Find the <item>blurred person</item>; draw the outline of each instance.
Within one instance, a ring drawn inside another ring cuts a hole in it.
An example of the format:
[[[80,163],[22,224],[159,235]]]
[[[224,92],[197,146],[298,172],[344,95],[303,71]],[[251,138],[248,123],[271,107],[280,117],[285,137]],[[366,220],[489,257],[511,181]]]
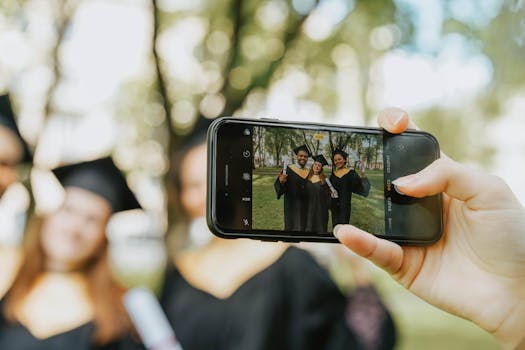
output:
[[[8,94],[0,95],[0,199],[9,186],[17,180],[16,166],[21,163],[30,162],[32,159],[30,152],[26,143],[22,137],[16,123],[15,118],[10,99]]]
[[[337,148],[332,152],[332,163],[335,168],[329,178],[337,193],[337,197],[333,197],[331,205],[332,221],[333,228],[338,224],[346,224],[350,223],[352,193],[358,194],[364,197],[368,196],[370,188],[370,184],[365,174],[364,169],[350,169],[346,167],[348,155],[344,150]]]
[[[454,161],[442,153],[441,158],[419,172],[392,181],[399,193],[415,197],[422,197],[443,193],[444,217],[444,236],[435,244],[423,247],[403,246],[379,238],[350,225],[338,225],[334,231],[338,239],[350,249],[387,271],[395,280],[419,297],[437,307],[475,323],[496,337],[506,349],[525,349],[525,210],[506,183],[499,178],[470,168]],[[409,127],[416,128],[403,110],[392,108],[379,113],[379,125],[392,133],[401,133]]]
[[[204,137],[195,138],[175,159],[174,179],[180,201],[180,205],[190,224],[190,238],[198,237],[199,245],[176,253],[173,265],[169,268],[161,295],[161,303],[183,349],[188,350],[211,349],[344,349],[392,349],[394,340],[389,338],[383,347],[371,348],[359,347],[358,336],[349,328],[346,315],[347,300],[334,283],[326,270],[321,267],[307,251],[282,243],[270,243],[244,239],[226,240],[215,237],[207,228],[204,217],[206,208],[206,147]],[[205,241],[203,235],[209,238]]]
[[[210,238],[209,242],[194,249],[187,249],[176,254],[173,268],[168,272],[161,298],[161,302],[184,350],[217,348],[234,349],[298,349],[353,348],[355,341],[352,334],[345,326],[343,309],[345,300],[327,274],[306,251],[283,244],[273,244],[243,239],[227,240],[215,238],[204,225],[199,228],[205,230]],[[195,229],[195,220],[204,222],[206,206],[206,146],[202,137],[200,142],[196,142],[181,153],[176,162],[175,180],[180,196],[181,207]]]
[[[2,94],[0,97],[0,210],[5,210],[0,217],[0,221],[4,221],[7,216],[18,222],[24,222],[26,216],[25,209],[19,209],[16,215],[12,212],[6,212],[11,203],[2,202],[10,199],[4,195],[11,185],[19,181],[18,170],[19,165],[32,162],[32,157],[28,147],[21,135],[15,120],[15,114],[8,94]],[[19,261],[20,257],[19,251],[16,246],[11,243],[13,241],[5,242],[5,236],[1,236],[4,240],[0,244],[0,295],[2,295],[9,286],[14,277],[14,271]],[[4,222],[0,228],[0,232],[5,233],[6,223]],[[11,196],[11,201],[18,198]]]
[[[127,185],[124,177],[110,158],[105,158],[55,168],[53,172],[65,190],[64,201],[57,210],[41,218],[34,216],[28,227],[23,248],[23,258],[13,283],[7,292],[0,300],[0,349],[45,349],[116,349],[120,338],[126,335],[129,325],[121,300],[123,290],[112,278],[108,264],[107,251],[106,226],[113,213],[141,207]]]
[[[308,211],[307,203],[306,190],[307,179],[310,170],[306,165],[311,153],[306,145],[302,145],[293,149],[297,159],[296,164],[288,165],[285,173],[282,169],[274,184],[275,191],[279,200],[284,195],[284,230],[289,231],[304,231],[306,227],[306,223]]]
[[[326,177],[322,170],[324,166],[328,165],[326,158],[322,155],[317,155],[312,157],[314,161],[307,178],[308,181],[305,188],[308,208],[307,214],[306,231],[309,232],[315,232],[326,233],[328,224],[328,214],[330,202],[330,190],[326,181]]]

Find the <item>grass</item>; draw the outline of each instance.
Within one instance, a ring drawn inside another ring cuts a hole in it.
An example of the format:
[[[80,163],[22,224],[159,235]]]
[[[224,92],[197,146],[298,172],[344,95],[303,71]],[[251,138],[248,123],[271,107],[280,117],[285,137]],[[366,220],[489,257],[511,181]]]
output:
[[[444,349],[451,350],[463,350],[467,349],[486,350],[498,350],[503,349],[494,337],[477,326],[470,322],[442,311],[428,304],[412,294],[395,282],[385,273],[376,269],[374,276],[375,283],[391,311],[398,330],[398,339],[396,350],[440,350]]]
[[[252,202],[252,212],[253,228],[258,229],[283,230],[284,226],[284,201],[282,197],[278,201],[274,188],[274,184],[280,169],[274,168],[259,168],[254,170],[253,175]],[[353,224],[367,231],[375,233],[384,233],[384,213],[383,180],[382,171],[368,171],[367,176],[371,184],[371,188],[368,198],[353,194],[352,199],[352,211],[350,221]],[[331,228],[331,219],[329,218],[328,228]],[[325,172],[328,177],[330,172]]]

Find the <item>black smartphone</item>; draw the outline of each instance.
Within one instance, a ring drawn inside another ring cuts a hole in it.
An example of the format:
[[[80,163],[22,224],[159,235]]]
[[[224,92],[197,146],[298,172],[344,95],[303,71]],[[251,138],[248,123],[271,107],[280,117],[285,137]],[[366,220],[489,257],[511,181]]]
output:
[[[214,121],[208,129],[208,164],[207,219],[210,230],[218,236],[225,238],[248,238],[273,241],[285,241],[338,242],[332,233],[334,225],[349,223],[378,236],[401,244],[420,245],[430,244],[438,240],[442,233],[442,202],[440,194],[419,199],[402,195],[395,190],[392,181],[399,177],[418,172],[440,156],[438,141],[429,133],[410,130],[396,136],[378,128],[352,127],[307,123],[296,123],[267,119],[220,118]]]

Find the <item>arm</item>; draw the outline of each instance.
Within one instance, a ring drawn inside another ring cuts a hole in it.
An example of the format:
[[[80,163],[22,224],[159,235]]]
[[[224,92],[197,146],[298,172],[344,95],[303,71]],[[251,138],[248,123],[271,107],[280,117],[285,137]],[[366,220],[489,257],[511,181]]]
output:
[[[366,197],[370,194],[369,193],[371,186],[369,181],[367,177],[361,176],[355,171],[351,170],[350,177],[352,192],[362,196]]]
[[[286,193],[287,188],[286,183],[287,185],[287,175],[284,175],[283,171],[281,170],[278,177],[277,178],[274,183],[274,187],[278,200],[285,193]]]

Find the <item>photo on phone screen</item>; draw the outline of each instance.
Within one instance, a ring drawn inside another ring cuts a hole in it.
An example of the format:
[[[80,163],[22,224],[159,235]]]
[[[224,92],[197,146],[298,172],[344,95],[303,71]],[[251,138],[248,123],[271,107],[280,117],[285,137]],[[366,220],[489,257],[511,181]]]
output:
[[[330,125],[306,124],[275,121],[222,118],[211,125],[208,131],[208,174],[207,219],[211,231],[224,238],[249,238],[269,240],[338,242],[332,233],[335,225],[349,223],[378,236],[405,244],[430,244],[440,238],[442,231],[442,211],[440,195],[421,198],[408,197],[396,192],[392,184],[393,179],[420,171],[439,157],[439,145],[433,135],[418,131],[408,131],[399,135],[392,135],[379,128],[347,127]]]
[[[383,139],[381,134],[298,129],[281,127],[254,126],[251,130],[253,155],[252,160],[252,230],[266,230],[310,232],[330,234],[336,224],[350,223],[367,231],[382,235],[385,233]]]

